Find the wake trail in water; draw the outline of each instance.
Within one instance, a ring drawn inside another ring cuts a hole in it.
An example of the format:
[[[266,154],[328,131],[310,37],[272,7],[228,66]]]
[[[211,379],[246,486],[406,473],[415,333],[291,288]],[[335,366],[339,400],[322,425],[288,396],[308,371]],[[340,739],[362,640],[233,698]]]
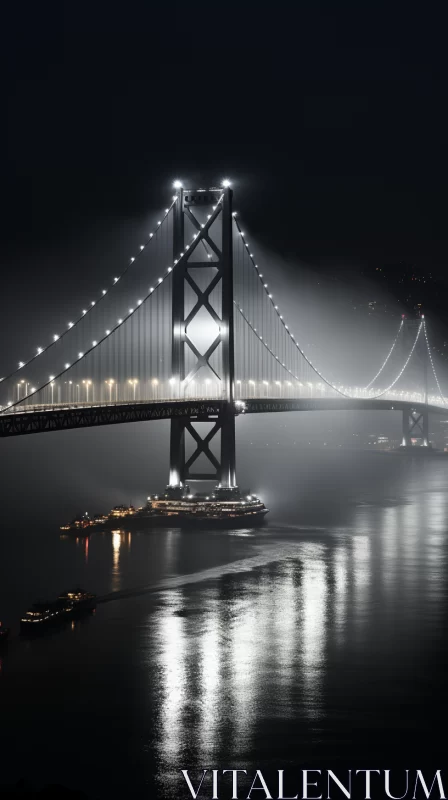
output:
[[[293,557],[297,558],[303,550],[304,542],[293,544],[274,544],[270,546],[263,545],[263,551],[257,555],[247,557],[229,564],[225,564],[193,573],[165,578],[155,584],[114,591],[98,597],[96,603],[104,603],[134,597],[141,595],[178,589],[184,586],[221,578],[226,575],[235,575],[253,570],[271,563],[288,559]],[[321,547],[316,542],[315,547]]]

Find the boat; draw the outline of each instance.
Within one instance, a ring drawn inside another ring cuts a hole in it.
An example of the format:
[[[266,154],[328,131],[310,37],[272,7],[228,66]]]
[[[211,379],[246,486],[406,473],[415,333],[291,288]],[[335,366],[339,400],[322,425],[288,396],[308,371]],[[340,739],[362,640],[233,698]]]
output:
[[[1,621],[0,622],[0,645],[5,642],[8,638],[10,633],[10,629],[4,626],[3,625]]]
[[[207,494],[202,493],[192,494],[188,485],[180,489],[168,487],[162,496],[154,495],[149,497],[146,508],[136,516],[135,522],[149,520],[155,525],[175,525],[199,527],[238,527],[242,524],[246,527],[252,527],[261,524],[269,510],[258,497],[252,494],[241,494],[237,488],[224,489],[219,487]]]
[[[35,633],[52,626],[62,623],[69,618],[70,609],[58,600],[54,601],[47,601],[39,600],[32,605],[21,619],[20,624],[21,633]]]
[[[181,487],[167,487],[163,494],[149,496],[145,507],[140,509],[124,523],[126,529],[137,529],[147,527],[189,527],[222,528],[253,527],[262,524],[269,510],[258,497],[250,493],[241,493],[237,487],[227,488],[217,487],[208,493],[200,493],[192,494],[188,485]]]
[[[62,594],[59,597],[59,601],[75,615],[86,611],[93,610],[96,606],[96,595],[88,592],[78,587]]]
[[[91,532],[117,529],[117,522],[121,520],[125,530],[137,530],[147,527],[197,527],[220,528],[254,527],[262,524],[269,510],[257,496],[249,492],[242,492],[236,487],[227,488],[219,486],[207,493],[191,493],[189,485],[179,487],[166,486],[165,493],[148,496],[146,505],[137,509],[132,506],[115,506],[107,516],[97,515],[89,521],[88,527],[81,529],[77,526],[64,526],[61,530],[69,530],[81,536],[86,536]]]
[[[34,603],[22,618],[20,622],[20,627],[21,633],[37,633],[43,630],[56,625],[60,625],[69,620],[87,611],[94,609],[96,604],[96,596],[78,588],[61,594],[56,601],[38,601]]]
[[[82,532],[92,524],[92,520],[87,512],[86,513],[73,519],[70,523],[60,526],[60,530],[66,532],[68,531],[73,532]]]

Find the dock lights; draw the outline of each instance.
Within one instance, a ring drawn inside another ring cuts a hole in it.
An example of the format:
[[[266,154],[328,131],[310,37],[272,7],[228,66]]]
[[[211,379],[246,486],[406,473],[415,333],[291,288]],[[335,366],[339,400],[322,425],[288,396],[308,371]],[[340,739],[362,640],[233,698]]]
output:
[[[223,188],[227,188],[230,187],[231,183],[230,180],[226,179],[225,178],[222,182],[222,186]]]
[[[177,189],[181,189],[182,187],[182,182],[179,180],[175,180],[173,183],[173,188]]]

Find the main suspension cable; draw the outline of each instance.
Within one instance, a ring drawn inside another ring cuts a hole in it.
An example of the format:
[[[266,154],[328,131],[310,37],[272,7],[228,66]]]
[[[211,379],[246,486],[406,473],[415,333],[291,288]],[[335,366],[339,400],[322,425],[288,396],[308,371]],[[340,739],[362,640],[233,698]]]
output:
[[[380,393],[374,396],[370,399],[376,399],[382,396],[388,392],[398,381],[406,369],[413,354],[423,326],[423,322],[421,322],[418,329],[415,339],[408,356],[402,368],[393,382],[384,390]]]
[[[109,289],[103,289],[99,298],[95,301],[90,301],[88,306],[74,322],[69,322],[67,330],[59,334],[54,334],[52,342],[45,347],[38,347],[36,354],[26,361],[20,361],[19,366],[0,379],[0,383],[4,383],[38,358],[49,350],[66,336],[72,330],[76,328],[83,319],[95,308],[96,308],[126,274],[146,249],[169,215],[173,207],[177,200],[177,196],[175,196],[170,206],[166,209],[162,218],[157,224],[155,231],[150,233],[143,245],[140,245],[140,249],[135,257],[131,257],[129,263],[125,268],[113,281]]]
[[[432,369],[434,376],[442,401],[444,405],[448,405],[445,399],[441,389],[431,352],[426,326],[426,319],[423,324],[424,331],[426,343]]]
[[[382,372],[388,362],[391,355],[398,341],[401,332],[403,328],[404,323],[403,319],[402,319],[396,336],[391,348],[387,356],[380,369],[375,376],[363,389],[366,390],[370,388],[370,387],[376,380]]]
[[[268,284],[263,282],[263,278],[254,259],[253,255],[249,250],[249,245],[240,226],[235,213],[234,216],[234,221],[250,260],[262,285],[266,295],[276,313],[278,318],[283,326],[285,332],[307,363],[323,382],[339,394],[347,398],[353,398],[355,395],[349,395],[342,391],[323,375],[307,356],[293,335],[290,331],[281,314],[279,308],[275,303],[271,292],[268,291]],[[392,383],[384,390],[376,395],[372,395],[371,399],[376,399],[384,395],[395,385],[402,375],[408,365],[414,351],[422,328],[422,324],[420,324],[416,337],[410,352],[402,368]],[[251,324],[247,318],[243,310],[235,303],[247,322],[250,326],[255,334],[273,356],[284,366]],[[394,348],[402,328],[403,323],[402,321],[395,341],[383,367],[389,358]],[[368,386],[372,385],[372,381]]]
[[[249,320],[243,310],[235,300],[234,304],[249,327],[267,351],[271,354],[281,367],[293,377],[300,382],[300,380],[280,359],[272,350],[268,344],[258,332]],[[330,387],[335,391],[344,397],[349,398],[351,397],[340,390],[330,382],[315,368],[297,343],[295,343],[300,353],[308,364],[321,379]]]
[[[148,292],[143,298],[138,300],[135,307],[131,308],[117,323],[114,327],[106,331],[106,335],[91,345],[84,353],[80,353],[77,359],[71,364],[66,364],[64,369],[44,383],[44,384],[16,402],[10,402],[0,413],[7,413],[18,405],[32,397],[68,372],[75,364],[77,365],[111,336],[134,315],[143,304],[145,304],[175,269],[178,264],[190,257],[191,253],[201,241],[203,237],[207,235],[210,228],[221,212],[223,195],[221,195],[217,201],[213,209],[213,213],[198,233],[194,233],[192,244],[186,244],[183,252],[180,253],[177,259],[174,259],[172,266],[168,267],[164,275],[158,279],[157,283],[154,288],[150,287]]]

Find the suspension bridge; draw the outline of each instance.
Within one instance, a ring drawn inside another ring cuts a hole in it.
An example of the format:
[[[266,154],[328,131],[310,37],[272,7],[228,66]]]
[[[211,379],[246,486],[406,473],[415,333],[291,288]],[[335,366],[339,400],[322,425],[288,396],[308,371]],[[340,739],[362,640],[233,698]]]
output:
[[[0,381],[0,437],[5,437],[114,424],[162,419],[171,419],[169,487],[176,489],[193,480],[212,480],[224,488],[235,487],[235,420],[238,415],[289,411],[390,410],[402,412],[404,448],[414,441],[428,447],[428,415],[447,413],[447,400],[442,393],[425,318],[402,319],[388,351],[380,358],[369,383],[362,387],[342,384],[331,378],[311,359],[278,306],[269,266],[259,266],[239,217],[232,209],[233,193],[227,180],[219,188],[189,190],[176,183],[171,204],[122,270],[106,287],[60,330],[11,369]]]

